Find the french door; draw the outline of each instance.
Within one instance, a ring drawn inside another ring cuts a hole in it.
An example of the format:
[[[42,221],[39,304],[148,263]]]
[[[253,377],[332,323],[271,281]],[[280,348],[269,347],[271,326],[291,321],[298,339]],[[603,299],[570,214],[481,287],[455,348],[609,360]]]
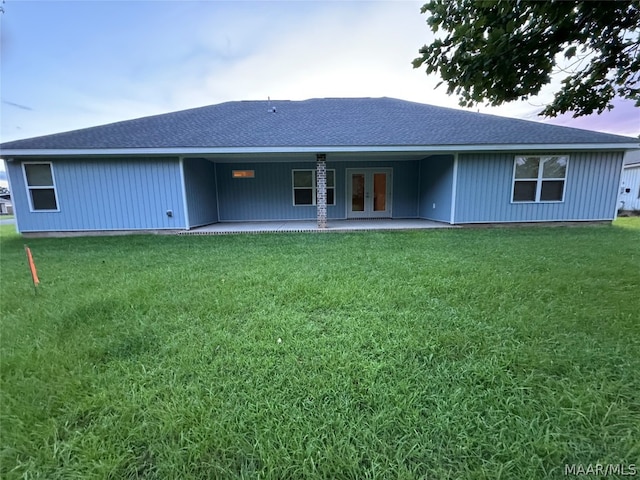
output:
[[[389,168],[368,168],[364,169],[347,169],[347,218],[382,218],[391,216],[392,182],[391,184],[392,170]]]

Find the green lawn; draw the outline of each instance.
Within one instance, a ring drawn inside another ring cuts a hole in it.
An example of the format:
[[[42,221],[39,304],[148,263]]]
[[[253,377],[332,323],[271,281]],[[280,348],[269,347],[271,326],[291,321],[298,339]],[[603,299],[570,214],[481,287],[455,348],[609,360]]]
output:
[[[351,234],[275,234],[208,237],[144,236],[29,240],[42,284],[34,295],[21,240],[9,226],[0,227],[1,321],[1,478],[84,479],[322,478],[431,479],[531,479],[564,478],[565,464],[640,464],[640,219],[624,219],[612,226],[467,229]]]

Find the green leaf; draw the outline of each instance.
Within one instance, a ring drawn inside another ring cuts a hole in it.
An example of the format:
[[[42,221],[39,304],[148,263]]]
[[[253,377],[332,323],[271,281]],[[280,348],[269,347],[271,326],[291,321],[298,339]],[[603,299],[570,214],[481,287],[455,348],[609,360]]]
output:
[[[564,54],[565,58],[569,59],[575,56],[576,54],[576,50],[577,50],[576,46],[573,46],[566,50]]]
[[[580,116],[606,109],[614,96],[637,100],[640,41],[640,6],[637,0],[596,2],[477,0],[431,0],[423,6],[422,12],[429,16],[427,23],[437,32],[439,40],[420,50],[422,57],[414,60],[414,67],[424,66],[428,72],[438,72],[448,86],[448,93],[455,93],[464,103],[471,99],[496,105],[538,94],[543,86],[551,82],[558,54],[562,53],[565,59],[576,59],[579,47],[582,53],[594,53],[582,59],[579,75],[556,79],[562,82],[554,100],[542,113],[550,115],[571,111]]]

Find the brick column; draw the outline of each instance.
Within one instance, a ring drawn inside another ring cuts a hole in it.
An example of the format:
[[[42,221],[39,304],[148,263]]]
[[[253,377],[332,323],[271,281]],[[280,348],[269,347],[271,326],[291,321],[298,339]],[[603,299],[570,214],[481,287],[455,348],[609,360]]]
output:
[[[327,198],[326,165],[326,154],[317,154],[317,176],[316,180],[317,196],[317,224],[319,229],[327,229]]]

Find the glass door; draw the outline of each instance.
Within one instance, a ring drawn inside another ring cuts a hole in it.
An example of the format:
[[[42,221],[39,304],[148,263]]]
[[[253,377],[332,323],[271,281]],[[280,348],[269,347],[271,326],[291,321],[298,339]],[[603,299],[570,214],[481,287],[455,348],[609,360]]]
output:
[[[347,218],[382,218],[391,216],[391,169],[347,169]]]
[[[388,209],[386,207],[387,193],[387,173],[377,173],[373,172],[373,203],[372,208],[373,212],[384,212]]]
[[[351,211],[360,213],[365,211],[365,173],[351,173]]]

